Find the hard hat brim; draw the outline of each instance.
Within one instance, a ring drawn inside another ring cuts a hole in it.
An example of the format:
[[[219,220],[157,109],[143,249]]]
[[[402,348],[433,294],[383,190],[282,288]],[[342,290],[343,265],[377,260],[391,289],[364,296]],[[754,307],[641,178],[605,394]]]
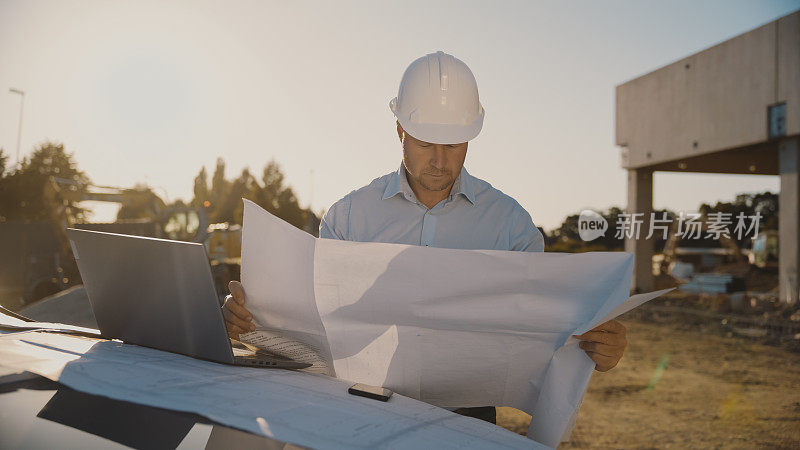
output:
[[[421,141],[438,144],[458,144],[470,141],[476,137],[480,132],[482,128],[485,111],[482,106],[480,113],[473,122],[467,125],[449,124],[435,124],[413,123],[406,117],[397,110],[397,99],[396,97],[389,102],[390,109],[404,130],[413,137]]]

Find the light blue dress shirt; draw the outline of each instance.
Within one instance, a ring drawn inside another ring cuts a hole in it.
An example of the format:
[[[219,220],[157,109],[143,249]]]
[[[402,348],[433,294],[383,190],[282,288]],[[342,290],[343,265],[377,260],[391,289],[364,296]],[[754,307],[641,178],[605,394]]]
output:
[[[397,171],[373,180],[370,184],[350,193],[336,203],[327,211],[320,224],[320,237],[353,241],[395,243],[446,248],[507,250],[536,252],[544,250],[544,240],[541,232],[535,227],[529,214],[511,197],[494,188],[488,183],[470,175],[464,167],[454,183],[449,196],[430,209],[417,200],[407,181],[405,169],[402,164]]]

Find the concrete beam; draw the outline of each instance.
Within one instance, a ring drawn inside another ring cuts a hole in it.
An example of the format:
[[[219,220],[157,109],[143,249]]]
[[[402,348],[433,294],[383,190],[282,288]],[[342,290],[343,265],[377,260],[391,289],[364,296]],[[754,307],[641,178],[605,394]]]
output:
[[[625,244],[625,251],[634,253],[635,258],[632,285],[632,290],[636,292],[646,292],[654,289],[654,278],[652,272],[652,260],[654,252],[653,240],[646,239],[653,202],[653,171],[646,169],[633,169],[628,171],[628,192],[627,213],[631,214],[642,213],[640,217],[643,221],[638,238],[635,234],[631,237],[626,235]]]
[[[696,156],[653,165],[647,167],[655,172],[680,172],[742,174],[765,175],[778,175],[777,142],[769,141],[760,144]]]
[[[757,144],[767,140],[767,108],[776,102],[776,72],[779,62],[776,58],[778,20],[767,24],[618,86],[616,90],[616,144],[628,146],[627,160],[622,163],[625,169],[639,168],[714,152]],[[781,42],[782,46],[798,51],[795,42]],[[799,100],[795,98],[783,98],[788,104]]]
[[[780,182],[779,209],[779,271],[780,297],[782,301],[793,304],[797,303],[800,275],[800,177],[798,173],[800,168],[800,155],[798,149],[798,138],[790,138],[780,142],[778,151]]]
[[[622,168],[631,169],[674,163],[673,166],[700,156],[747,147],[751,150],[770,149],[759,144],[771,142],[767,125],[769,107],[785,102],[785,136],[800,135],[800,10],[620,85],[616,89],[616,144],[625,147]],[[716,169],[710,163],[713,172],[747,173],[751,164],[757,168],[751,173],[761,173],[766,161],[757,158],[740,164],[726,164],[727,168]],[[693,171],[709,171],[703,166]]]

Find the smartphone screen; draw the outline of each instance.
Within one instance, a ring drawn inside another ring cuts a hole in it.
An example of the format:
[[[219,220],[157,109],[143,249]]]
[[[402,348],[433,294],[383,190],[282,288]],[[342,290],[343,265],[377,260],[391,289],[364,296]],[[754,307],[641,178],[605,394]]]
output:
[[[350,387],[347,391],[351,394],[365,397],[381,401],[387,401],[393,393],[390,389],[358,383]]]

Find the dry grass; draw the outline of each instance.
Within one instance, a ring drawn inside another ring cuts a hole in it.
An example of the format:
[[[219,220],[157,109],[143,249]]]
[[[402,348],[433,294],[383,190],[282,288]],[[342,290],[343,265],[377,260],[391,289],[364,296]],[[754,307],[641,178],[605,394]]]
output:
[[[594,373],[570,441],[559,448],[800,448],[800,354],[777,348],[754,343],[742,338],[726,337],[679,330],[670,325],[623,320],[629,331],[629,347],[621,363],[609,373]],[[510,408],[499,408],[498,424],[523,435],[527,429],[531,416]],[[662,358],[668,358],[668,363],[659,381],[651,388],[647,388]]]

